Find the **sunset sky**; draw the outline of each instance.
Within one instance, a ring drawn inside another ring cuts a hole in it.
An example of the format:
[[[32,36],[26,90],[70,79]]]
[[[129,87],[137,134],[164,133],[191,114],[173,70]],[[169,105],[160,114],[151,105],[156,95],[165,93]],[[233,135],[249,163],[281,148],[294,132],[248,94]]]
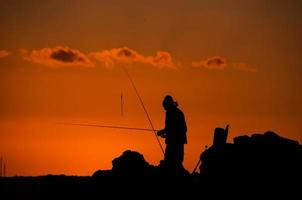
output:
[[[280,135],[302,142],[302,95],[301,91],[302,79],[302,0],[296,0],[109,0],[0,0],[0,154],[6,162],[8,176],[21,175],[65,174],[70,175],[90,175],[98,169],[110,169],[112,159],[122,154],[124,150],[130,149],[142,153],[147,161],[154,165],[158,165],[163,156],[152,132],[133,131],[87,127],[65,126],[57,123],[62,122],[85,123],[150,128],[147,118],[127,77],[121,66],[126,67],[132,77],[149,113],[153,123],[157,129],[163,128],[165,113],[161,104],[164,96],[169,93],[177,100],[186,117],[188,128],[188,143],[185,147],[185,167],[191,172],[206,144],[212,145],[214,128],[230,124],[229,143],[235,137],[243,134],[262,133],[268,130],[274,131]],[[124,117],[120,111],[120,98],[122,92],[124,99]]]

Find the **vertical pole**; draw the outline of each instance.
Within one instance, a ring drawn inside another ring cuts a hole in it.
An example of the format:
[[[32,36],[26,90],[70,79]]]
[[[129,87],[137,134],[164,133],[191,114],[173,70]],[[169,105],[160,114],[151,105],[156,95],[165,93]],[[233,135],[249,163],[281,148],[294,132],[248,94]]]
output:
[[[124,116],[123,105],[123,93],[121,93],[121,100],[120,98],[121,102],[121,116],[123,117]]]
[[[1,156],[0,163],[0,177],[2,177],[2,173],[3,167],[2,169],[3,163],[2,165],[3,161],[3,158]]]

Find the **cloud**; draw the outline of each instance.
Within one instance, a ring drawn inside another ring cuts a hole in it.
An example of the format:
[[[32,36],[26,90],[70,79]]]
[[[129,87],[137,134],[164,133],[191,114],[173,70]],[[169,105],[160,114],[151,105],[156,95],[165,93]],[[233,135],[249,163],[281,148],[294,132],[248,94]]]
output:
[[[4,50],[0,50],[0,58],[3,58],[8,56],[12,53],[11,52]]]
[[[31,62],[36,63],[50,67],[70,67],[74,66],[89,67],[93,67],[94,65],[92,61],[83,53],[78,50],[69,48],[70,47],[65,47],[57,46],[59,47],[51,48],[45,48],[38,50],[34,50],[30,51],[26,50],[20,50],[21,55],[23,56],[24,60]]]
[[[257,72],[257,69],[254,68],[245,63],[233,63],[232,65],[234,69],[242,71],[251,72]]]
[[[127,47],[123,47],[121,48],[115,48],[113,49],[96,52],[91,53],[90,56],[91,57],[97,60],[102,63],[107,67],[113,67],[117,64],[128,63],[126,64],[139,63],[146,64],[159,68],[166,68],[177,69],[177,64],[174,63],[171,55],[169,52],[161,51],[156,52],[156,56],[145,56],[141,54],[140,54],[134,50]]]
[[[192,66],[195,67],[199,67],[208,69],[213,70],[221,70],[229,67],[235,70],[250,72],[257,72],[257,69],[254,68],[245,63],[241,62],[235,63],[228,63],[226,58],[219,56],[215,56],[213,57],[207,58],[207,59],[195,62],[192,62]]]
[[[227,67],[227,62],[225,58],[220,56],[213,56],[215,57],[211,57],[204,60],[192,62],[192,66],[195,67],[200,67],[213,70],[216,69],[223,69]]]

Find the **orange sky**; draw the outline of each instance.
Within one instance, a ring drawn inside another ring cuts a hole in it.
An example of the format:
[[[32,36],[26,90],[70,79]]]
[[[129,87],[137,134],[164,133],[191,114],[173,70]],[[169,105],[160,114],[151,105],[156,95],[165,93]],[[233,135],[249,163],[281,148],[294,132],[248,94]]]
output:
[[[129,126],[147,128],[149,124],[130,83],[120,66],[126,66],[140,93],[156,128],[162,128],[164,124],[164,111],[160,105],[165,94],[171,94],[179,103],[181,108],[185,114],[188,126],[188,143],[185,150],[185,167],[191,171],[194,167],[205,145],[211,145],[214,128],[230,124],[229,142],[237,135],[273,130],[285,137],[302,141],[302,108],[301,81],[302,24],[301,17],[302,3],[298,0],[239,0],[235,2],[230,0],[209,0],[201,1],[187,0],[147,1],[121,0],[105,1],[55,0],[49,1],[27,0],[3,0],[0,9],[0,153],[6,162],[8,175],[28,175],[57,174],[90,175],[97,169],[111,169],[111,160],[127,149],[140,151],[148,162],[157,165],[162,157],[159,147],[153,134],[146,132],[63,126],[55,123],[60,122],[92,123]],[[124,95],[124,117],[120,115],[120,93]]]

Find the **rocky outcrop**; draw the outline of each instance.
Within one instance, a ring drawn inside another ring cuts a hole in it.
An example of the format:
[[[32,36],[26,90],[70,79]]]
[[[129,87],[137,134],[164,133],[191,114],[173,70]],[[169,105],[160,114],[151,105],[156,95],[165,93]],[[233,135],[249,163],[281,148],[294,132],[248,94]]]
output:
[[[201,158],[202,163],[200,167],[201,176],[208,179],[229,180],[236,180],[244,182],[247,182],[251,180],[266,181],[272,182],[282,180],[297,180],[302,177],[302,146],[296,141],[281,137],[273,132],[267,132],[263,134],[254,134],[250,136],[241,136],[233,138],[233,143],[221,143],[218,145],[213,145],[202,153],[200,158]]]

